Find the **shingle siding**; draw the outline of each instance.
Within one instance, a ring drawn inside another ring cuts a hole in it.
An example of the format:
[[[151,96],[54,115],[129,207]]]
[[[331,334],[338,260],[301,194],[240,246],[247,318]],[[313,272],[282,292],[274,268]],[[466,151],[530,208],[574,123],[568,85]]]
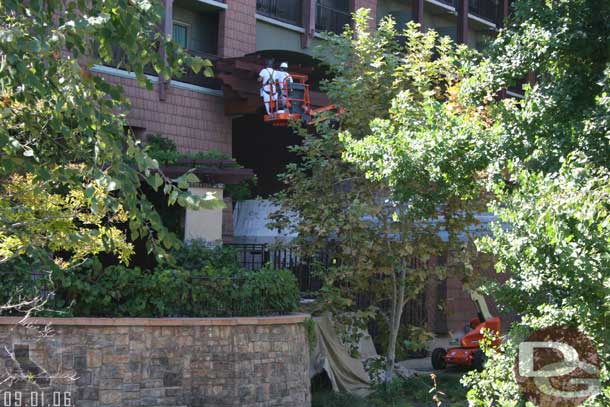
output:
[[[168,86],[165,101],[159,101],[158,84],[154,86],[153,90],[149,91],[138,86],[134,79],[104,74],[105,79],[110,83],[119,84],[123,87],[127,96],[131,101],[132,106],[128,116],[128,121],[131,126],[139,127],[144,134],[158,134],[171,139],[176,143],[180,151],[193,153],[213,149],[228,155],[232,155],[232,127],[231,118],[224,115],[224,101],[222,97],[208,95],[193,91]]]

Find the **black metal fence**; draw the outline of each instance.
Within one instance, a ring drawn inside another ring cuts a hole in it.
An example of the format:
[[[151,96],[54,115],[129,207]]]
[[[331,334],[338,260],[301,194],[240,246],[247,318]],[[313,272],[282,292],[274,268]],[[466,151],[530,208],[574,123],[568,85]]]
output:
[[[231,244],[230,246],[236,251],[238,260],[241,266],[249,270],[260,270],[263,266],[268,265],[275,269],[287,269],[292,271],[296,277],[299,283],[300,290],[305,293],[318,291],[322,286],[322,280],[320,276],[329,266],[332,260],[328,251],[321,251],[314,257],[305,258],[301,256],[295,248],[288,247],[280,248],[274,247],[264,244]]]
[[[230,246],[235,250],[238,260],[242,267],[251,270],[258,270],[266,265],[275,269],[286,269],[291,270],[297,279],[302,293],[314,293],[322,288],[323,282],[322,275],[332,266],[333,259],[329,250],[321,250],[313,257],[302,257],[296,249],[289,247],[274,247],[264,244],[231,244]],[[403,313],[402,322],[405,325],[424,326],[427,322],[427,309],[425,293],[421,293],[416,298],[408,302]],[[365,308],[372,304],[372,293],[363,293],[355,299],[356,307]],[[415,259],[411,267],[421,266]]]
[[[211,89],[220,90],[221,88],[221,83],[216,77],[206,77],[201,70],[196,73],[189,67],[184,65],[182,74],[171,79],[193,85],[204,87]],[[106,66],[126,70],[129,66],[128,61],[124,53],[119,47],[113,45],[112,48],[111,60],[103,64]],[[209,60],[213,63],[218,60],[218,56],[203,52],[189,49],[187,52],[194,56]],[[151,64],[143,66],[143,71],[146,75],[157,76],[157,73]]]
[[[301,0],[257,0],[256,5],[256,9],[257,13],[294,25],[301,26],[302,24],[302,7]]]
[[[265,288],[257,287],[260,292],[252,299],[252,282],[242,277],[222,276],[211,278],[191,270],[187,275],[181,274],[173,275],[169,269],[164,276],[157,275],[157,279],[143,271],[135,270],[120,277],[110,273],[101,275],[104,281],[90,281],[86,275],[82,276],[84,284],[76,295],[79,309],[74,311],[93,316],[120,316],[124,313],[141,312],[137,316],[224,316],[267,315],[279,312],[269,304],[274,303],[276,309],[286,296],[275,293],[264,293]],[[241,266],[249,270],[260,270],[265,266],[275,270],[284,269],[290,270],[296,277],[302,294],[313,294],[323,287],[323,276],[333,264],[333,257],[330,250],[322,250],[313,256],[302,256],[295,247],[277,247],[264,244],[231,244]],[[49,273],[20,269],[6,269],[0,269],[0,287],[4,288],[0,296],[3,304],[13,296],[12,291],[19,288],[24,290],[19,293],[24,299],[38,297],[47,301],[45,309],[67,311],[74,296],[70,288],[64,287],[66,281],[52,281]],[[424,326],[427,322],[426,296],[424,292],[415,299],[410,300],[404,310],[402,321],[404,325]],[[87,294],[96,284],[105,287],[121,286],[106,307],[89,307],[87,303],[98,304],[94,297],[103,293],[94,290]],[[363,309],[372,304],[373,293],[362,293],[354,299],[357,307]],[[147,292],[150,298],[142,299],[144,294],[138,288],[144,280],[148,281]],[[145,305],[134,306],[138,299]],[[419,267],[415,259],[410,267]],[[163,300],[159,302],[159,296],[163,296]]]

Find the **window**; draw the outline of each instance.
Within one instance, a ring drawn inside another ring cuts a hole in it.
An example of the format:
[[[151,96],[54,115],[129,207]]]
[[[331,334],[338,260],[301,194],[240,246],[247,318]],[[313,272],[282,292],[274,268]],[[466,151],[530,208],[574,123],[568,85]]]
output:
[[[186,49],[188,48],[188,26],[182,23],[174,21],[173,23],[172,36],[173,40],[179,44]]]
[[[191,55],[200,57],[206,59],[214,60],[218,52],[218,36],[220,16],[220,12],[217,8],[192,0],[173,0],[174,3],[172,21],[172,35],[175,42],[180,45]],[[184,83],[215,89],[220,89],[220,84],[217,79],[205,77],[201,72],[195,72],[189,67],[185,66],[181,75],[172,78]]]

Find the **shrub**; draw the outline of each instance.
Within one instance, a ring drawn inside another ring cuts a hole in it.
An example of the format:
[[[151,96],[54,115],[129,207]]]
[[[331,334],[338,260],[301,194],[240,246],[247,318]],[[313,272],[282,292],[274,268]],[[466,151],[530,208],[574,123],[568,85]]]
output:
[[[367,398],[363,398],[345,393],[333,393],[328,385],[322,387],[317,375],[312,381],[312,407],[337,407],[342,406],[357,407],[361,406],[372,407],[436,407],[438,403],[432,399],[436,393],[443,407],[464,407],[468,405],[466,399],[466,389],[460,382],[460,375],[453,373],[447,373],[436,376],[436,388],[433,379],[429,376],[414,376],[407,379],[397,377],[389,383],[373,386],[373,391]],[[486,406],[496,406],[493,403]]]
[[[337,393],[330,391],[326,391],[328,392],[312,393],[312,407],[370,407],[370,403],[366,399],[345,393]]]
[[[247,316],[291,313],[297,308],[299,301],[298,283],[292,272],[265,267],[259,271],[251,271],[241,268],[237,262],[234,251],[229,248],[207,248],[203,242],[191,242],[174,254],[174,263],[170,265],[161,265],[151,270],[120,265],[104,267],[98,259],[89,260],[79,268],[66,270],[57,269],[45,279],[32,279],[32,271],[36,264],[21,259],[1,268],[2,277],[0,284],[3,300],[7,300],[14,287],[24,287],[30,296],[46,288],[55,294],[48,307],[61,312],[61,316],[130,317],[202,317]]]
[[[51,262],[47,262],[41,259],[25,256],[21,256],[1,265],[0,266],[0,304],[14,303],[18,303],[24,300],[30,300],[38,296],[46,298],[47,293],[52,292],[54,287],[51,277],[52,273],[57,267]]]

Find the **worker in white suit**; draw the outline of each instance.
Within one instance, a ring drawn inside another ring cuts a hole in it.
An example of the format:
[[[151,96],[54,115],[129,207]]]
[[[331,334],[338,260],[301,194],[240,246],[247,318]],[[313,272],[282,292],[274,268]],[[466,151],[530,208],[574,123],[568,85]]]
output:
[[[259,73],[258,82],[261,83],[260,95],[263,99],[265,106],[267,114],[271,116],[273,112],[271,110],[270,103],[272,100],[277,104],[277,83],[276,72],[273,68],[273,60],[266,60],[266,67],[262,69]]]
[[[288,66],[287,62],[281,62],[279,71],[275,71],[276,79],[279,86],[280,93],[282,102],[282,106],[285,110],[287,107],[287,98],[289,94],[293,80],[289,72],[287,72]]]

